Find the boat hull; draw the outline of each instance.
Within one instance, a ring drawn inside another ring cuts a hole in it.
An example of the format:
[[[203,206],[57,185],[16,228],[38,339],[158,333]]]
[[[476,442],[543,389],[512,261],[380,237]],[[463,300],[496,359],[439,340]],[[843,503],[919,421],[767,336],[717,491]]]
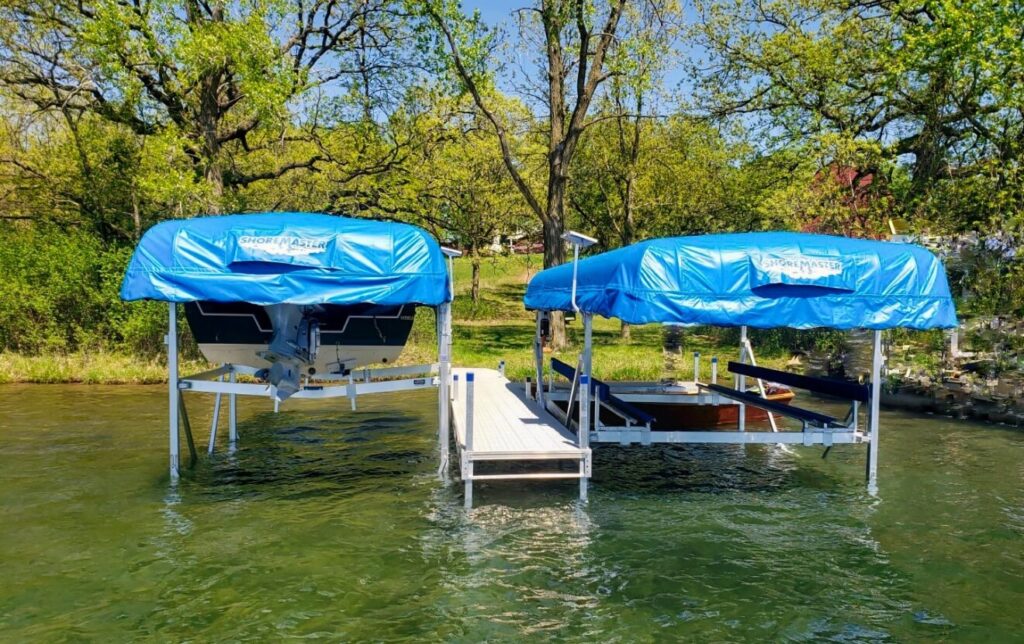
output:
[[[651,429],[660,431],[691,430],[737,427],[739,418],[739,405],[721,396],[719,405],[696,403],[702,398],[707,399],[706,395],[701,396],[695,383],[654,384],[636,383],[609,383],[612,394],[656,418]],[[777,403],[790,404],[795,396],[793,391],[784,387],[774,385],[768,387],[767,399]],[[768,413],[763,409],[746,404],[745,411],[746,423],[768,423]],[[621,418],[605,408],[601,415],[602,423],[613,426],[622,423]],[[565,398],[555,399],[555,404],[564,411],[566,407]],[[573,415],[578,413],[578,405],[574,405]]]
[[[415,316],[415,306],[335,305],[318,305],[313,315],[320,324],[320,344],[315,361],[303,367],[305,372],[311,374],[341,373],[346,370],[373,364],[394,362],[400,355],[409,337]],[[211,362],[266,368],[271,364],[259,355],[267,351],[274,329],[263,306],[245,303],[192,302],[185,305],[185,313],[190,328],[204,357]]]
[[[703,429],[724,426],[737,426],[739,419],[739,405],[724,401],[721,405],[704,405],[680,403],[654,403],[638,402],[633,404],[658,419],[652,425],[652,429],[659,430],[682,429]],[[744,416],[747,423],[768,423],[768,411],[746,404]],[[789,405],[795,396],[791,390],[783,389],[768,393],[767,400]]]

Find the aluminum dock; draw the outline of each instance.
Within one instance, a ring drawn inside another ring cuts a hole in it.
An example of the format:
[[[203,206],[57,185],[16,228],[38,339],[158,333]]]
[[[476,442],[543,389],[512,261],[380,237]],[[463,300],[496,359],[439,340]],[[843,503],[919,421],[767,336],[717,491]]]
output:
[[[591,450],[580,446],[576,436],[537,402],[527,397],[522,384],[510,382],[498,369],[453,369],[452,418],[459,458],[461,476],[464,482],[466,507],[472,507],[472,481],[489,480],[542,479],[579,479],[581,498],[585,499],[587,483],[591,468]],[[544,471],[526,473],[501,471],[501,467],[523,462],[546,462],[552,466]],[[474,465],[479,462],[494,463],[485,474],[475,474]],[[555,462],[574,462],[574,470],[554,470]]]

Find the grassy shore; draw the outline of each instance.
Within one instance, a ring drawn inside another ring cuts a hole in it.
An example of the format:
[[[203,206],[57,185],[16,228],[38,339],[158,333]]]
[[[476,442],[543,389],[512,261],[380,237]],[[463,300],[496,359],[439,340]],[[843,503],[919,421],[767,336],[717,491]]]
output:
[[[481,300],[474,304],[470,298],[471,264],[466,258],[455,262],[456,297],[453,305],[454,363],[459,366],[494,367],[504,359],[510,379],[521,379],[532,373],[533,316],[523,308],[522,300],[527,280],[541,268],[540,256],[516,256],[484,259],[481,264]],[[662,351],[663,329],[659,324],[632,327],[630,340],[621,339],[619,321],[597,318],[594,325],[595,375],[608,380],[655,380],[665,378],[691,379],[693,375],[692,352],[699,351],[705,358],[701,361],[703,378],[710,377],[710,356],[717,355],[722,365],[737,356],[735,331],[701,328],[685,331],[684,349],[680,355],[668,356]],[[0,383],[22,382],[41,383],[137,384],[166,382],[166,366],[162,356],[142,358],[115,351],[91,351],[34,356],[0,352]],[[398,364],[415,364],[437,360],[433,311],[419,309],[413,332]],[[582,344],[582,323],[578,320],[569,325],[570,347],[553,355],[573,365]],[[758,355],[764,364],[779,365],[789,358],[788,349],[769,346]],[[181,367],[183,373],[200,371],[211,366],[200,360],[185,360]]]
[[[166,382],[167,374],[166,361],[161,358],[141,358],[123,353],[104,351],[82,352],[29,356],[6,352],[0,353],[0,384],[13,383],[42,383],[46,384],[69,383],[98,384],[146,384]],[[208,368],[206,361],[182,360],[181,371],[193,373]]]

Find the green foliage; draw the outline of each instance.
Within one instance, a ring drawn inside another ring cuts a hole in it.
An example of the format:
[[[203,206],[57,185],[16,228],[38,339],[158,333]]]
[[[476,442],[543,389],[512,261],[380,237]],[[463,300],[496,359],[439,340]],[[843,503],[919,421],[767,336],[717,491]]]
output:
[[[1020,178],[1024,124],[1022,82],[1024,71],[1024,24],[1019,3],[1011,0],[861,2],[834,3],[827,0],[769,0],[762,2],[703,0],[697,4],[703,19],[693,32],[710,56],[698,80],[702,107],[716,118],[739,118],[754,123],[768,147],[816,147],[830,136],[842,144],[825,163],[841,168],[855,161],[854,169],[892,178],[893,204],[874,199],[878,216],[893,214],[908,218],[916,229],[944,232],[992,227],[1019,227],[1024,201]]]
[[[7,224],[0,230],[0,272],[4,277],[0,282],[0,348],[30,353],[63,351],[69,348],[91,345],[109,332],[106,315],[111,302],[110,294],[103,289],[102,268],[104,249],[93,236],[78,231],[64,232],[52,227],[17,226]]]
[[[133,243],[155,222],[219,211],[306,210],[411,221],[469,252],[457,265],[456,318],[480,326],[530,324],[520,305],[525,275],[538,267],[486,256],[495,235],[572,227],[598,237],[601,250],[653,236],[740,230],[798,229],[858,236],[885,236],[890,218],[905,221],[914,233],[945,235],[975,231],[1018,250],[1024,236],[1024,26],[1019,2],[1008,0],[869,1],[791,0],[699,0],[694,16],[674,2],[625,3],[612,40],[599,33],[617,3],[560,0],[509,13],[507,24],[491,24],[452,0],[284,1],[207,2],[90,0],[8,0],[0,9],[0,350],[32,354],[121,348],[152,357],[160,352],[165,310],[161,304],[119,302],[118,286]],[[982,239],[949,266],[965,314],[1024,313],[1024,264],[1006,251],[986,249]],[[829,335],[775,333],[760,341],[771,355],[834,341]],[[699,50],[691,65],[693,96],[678,96],[667,81],[684,56]],[[591,96],[581,101],[576,72],[594,63],[602,40],[608,45]],[[560,261],[562,245],[552,245],[544,261]],[[474,281],[496,284],[470,298]],[[727,331],[698,334],[732,343]],[[525,77],[510,61],[525,61]],[[684,17],[701,18],[683,30]]]

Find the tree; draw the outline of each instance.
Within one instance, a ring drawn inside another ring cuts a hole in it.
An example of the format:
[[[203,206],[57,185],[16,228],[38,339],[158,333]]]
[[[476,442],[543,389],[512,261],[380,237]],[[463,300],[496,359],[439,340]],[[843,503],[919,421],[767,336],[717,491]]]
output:
[[[523,161],[514,155],[509,126],[494,110],[486,98],[486,89],[492,83],[490,72],[497,67],[490,57],[495,35],[485,29],[478,16],[466,17],[456,4],[447,0],[425,0],[416,4],[435,30],[437,51],[494,130],[506,169],[531,210],[542,222],[545,268],[565,262],[565,248],[561,239],[565,225],[566,192],[570,168],[582,135],[588,124],[587,115],[599,87],[608,77],[604,62],[614,43],[626,0],[612,0],[602,15],[586,0],[540,0],[538,5],[522,12],[524,28],[540,34],[544,49],[542,68],[546,74],[544,86],[540,90],[546,104],[547,116],[546,193],[540,196],[523,175]],[[564,327],[559,314],[552,319],[552,344],[558,348],[565,345]]]
[[[591,175],[604,197],[593,213],[586,212],[581,199],[571,198],[570,202],[582,219],[600,222],[593,229],[605,248],[629,245],[637,239],[638,226],[635,210],[639,166],[642,148],[651,146],[646,139],[656,129],[654,120],[659,116],[652,111],[664,72],[674,58],[673,42],[676,32],[677,7],[672,2],[657,6],[642,3],[626,7],[627,17],[620,37],[623,45],[611,49],[607,64],[610,75],[607,92],[599,99],[597,120],[608,120],[614,132],[613,142],[594,134],[594,151],[601,160],[597,176]],[[623,321],[620,334],[624,338],[630,338],[630,326]],[[573,172],[572,193],[578,192],[579,173]],[[615,239],[611,239],[606,231],[614,232]],[[606,124],[597,123],[594,130]]]
[[[71,119],[87,113],[124,127],[137,135],[174,137],[207,188],[207,209],[220,211],[226,189],[240,189],[260,181],[278,179],[297,169],[313,169],[327,157],[315,142],[325,92],[341,98],[365,120],[386,96],[401,45],[400,14],[389,0],[282,2],[267,0],[244,2],[176,0],[13,0],[0,9],[0,20],[7,25],[0,32],[0,82],[15,96],[45,111],[59,111]],[[239,160],[293,138],[313,143],[304,155],[250,172]],[[306,107],[302,120],[289,110]]]
[[[696,31],[710,58],[699,71],[702,100],[709,116],[760,120],[765,139],[790,144],[820,135],[835,134],[846,140],[878,144],[885,159],[909,162],[909,180],[902,199],[908,211],[929,200],[929,194],[946,182],[990,170],[989,159],[996,159],[1007,168],[1020,165],[1024,132],[1024,91],[1024,11],[1019,2],[984,0],[922,2],[918,0],[857,0],[841,3],[824,0],[707,0],[697,4],[702,19]],[[979,224],[976,213],[964,212],[964,223]]]
[[[465,250],[472,265],[471,298],[475,304],[480,300],[480,271],[482,255],[499,235],[514,233],[528,226],[530,213],[517,191],[505,167],[492,132],[485,127],[481,115],[470,110],[461,100],[441,99],[435,108],[436,124],[440,136],[435,135],[435,144],[422,147],[422,154],[410,170],[420,178],[415,187],[416,201],[414,220],[422,221],[440,237],[451,240]],[[506,118],[518,106],[494,96],[489,102]]]

